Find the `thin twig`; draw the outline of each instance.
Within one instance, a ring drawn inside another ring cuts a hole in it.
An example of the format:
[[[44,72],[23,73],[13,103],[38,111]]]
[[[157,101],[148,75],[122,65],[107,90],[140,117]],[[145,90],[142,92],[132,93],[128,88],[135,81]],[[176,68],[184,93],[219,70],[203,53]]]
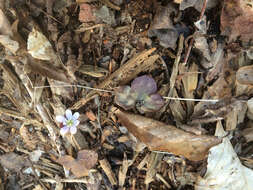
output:
[[[89,87],[88,86],[76,85],[55,85],[51,86],[47,85],[49,86],[39,86],[31,87],[35,89],[46,88],[53,88],[70,87],[77,87],[87,89],[94,90],[98,91],[111,93],[114,94],[114,91],[110,90],[101,89]],[[216,99],[211,99],[213,100],[207,99],[197,99],[185,98],[181,98],[169,97],[165,96],[162,98],[171,100],[186,101],[207,102],[217,102],[220,100]]]
[[[220,101],[217,99],[198,99],[186,98],[182,98],[168,97],[164,97],[162,98],[172,100],[187,101],[191,101],[206,102],[213,102],[214,103]]]
[[[78,85],[51,85],[53,86],[47,85],[49,86],[37,86],[33,87],[34,89],[45,88],[54,88],[69,87],[77,87],[87,89],[99,91],[104,92],[114,93],[113,92],[112,90],[107,90],[95,88],[86,86]]]

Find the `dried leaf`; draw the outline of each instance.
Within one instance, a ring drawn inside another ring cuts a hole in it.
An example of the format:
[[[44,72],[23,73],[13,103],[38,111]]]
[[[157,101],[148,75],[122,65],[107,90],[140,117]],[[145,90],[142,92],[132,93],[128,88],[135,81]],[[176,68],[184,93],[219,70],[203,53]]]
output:
[[[238,83],[246,85],[253,85],[253,65],[248,65],[250,66],[244,66],[239,69],[236,73],[236,79]]]
[[[207,171],[204,178],[199,178],[196,185],[195,189],[198,190],[214,190],[212,189],[219,190],[249,190],[253,189],[253,171],[250,169],[242,165],[232,146],[228,137],[224,137],[226,134],[222,126],[221,121],[218,121],[216,129],[216,136],[223,137],[222,143],[216,146],[211,148],[209,153],[208,160]]]
[[[227,116],[226,117],[226,131],[233,130],[237,127],[237,125],[243,122],[246,114],[247,108],[247,104],[245,102],[239,101],[237,101],[231,104],[232,108],[232,111],[228,112]]]
[[[12,36],[12,32],[11,27],[9,21],[2,10],[0,8],[0,34]]]
[[[152,150],[171,152],[177,155],[182,155],[190,160],[197,161],[204,159],[208,152],[209,148],[220,143],[220,139],[210,136],[204,136],[206,135],[199,136],[188,133],[176,128],[176,127],[169,125],[163,123],[152,119],[137,115],[124,112],[116,108],[115,113],[121,123],[138,139],[145,144]]]
[[[92,22],[96,21],[96,17],[94,15],[95,7],[93,7],[93,6],[86,3],[82,3],[80,6],[79,19],[80,22]]]
[[[195,38],[195,42],[194,44],[196,48],[200,50],[203,55],[209,62],[211,61],[211,57],[209,47],[207,41],[207,39],[205,37],[201,36]]]
[[[148,32],[148,36],[151,37],[156,37],[159,39],[160,45],[166,48],[168,48],[169,47],[174,49],[176,47],[176,43],[179,36],[179,33],[177,29],[173,24],[173,22],[171,19],[171,15],[175,13],[176,11],[174,7],[170,4],[169,3],[166,7],[162,6],[158,7],[156,14]]]
[[[236,39],[236,38],[240,36],[241,41],[249,42],[248,41],[253,39],[253,35],[252,31],[253,25],[253,10],[252,1],[244,0],[225,0],[221,15],[221,30],[223,35],[228,35],[230,40],[232,41]]]
[[[26,166],[29,166],[29,161],[25,158],[23,156],[17,155],[17,154],[13,152],[10,152],[0,156],[0,163],[3,167],[7,169],[17,171],[15,172],[20,172],[20,168],[21,169]]]
[[[39,74],[43,76],[48,77],[48,78],[67,83],[74,82],[72,81],[76,79],[71,78],[64,69],[56,67],[55,66],[44,61],[36,60],[29,60],[29,62],[25,65],[26,69],[33,73]]]
[[[85,176],[88,176],[89,170],[93,167],[94,167],[97,162],[98,158],[98,154],[95,152],[91,150],[82,150],[78,152],[77,160],[76,158],[75,160],[72,156],[66,155],[61,157],[57,159],[57,162],[61,164],[67,169],[72,171],[73,173],[77,178]]]
[[[115,25],[116,22],[114,17],[115,17],[113,12],[106,6],[102,6],[100,9],[96,10],[94,14],[95,14],[96,18],[99,18],[100,19],[105,23],[109,25]]]
[[[27,42],[27,49],[30,54],[35,58],[42,60],[47,60],[47,61],[56,59],[56,56],[52,47],[50,43],[46,37],[40,32],[33,28],[32,32],[29,34]]]
[[[16,54],[16,52],[17,52],[19,48],[19,44],[18,42],[13,40],[7,35],[0,35],[0,43],[7,49],[8,49],[11,53]]]
[[[36,148],[38,141],[39,143],[37,136],[32,135],[29,131],[27,126],[23,125],[22,125],[19,130],[20,134],[20,135],[22,138],[26,146],[25,147],[30,150],[34,150]]]

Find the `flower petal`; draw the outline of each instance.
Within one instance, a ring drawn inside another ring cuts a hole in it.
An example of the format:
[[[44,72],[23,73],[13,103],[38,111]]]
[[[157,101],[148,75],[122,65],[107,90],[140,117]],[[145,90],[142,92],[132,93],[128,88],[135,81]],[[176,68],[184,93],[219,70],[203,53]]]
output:
[[[73,115],[73,117],[76,121],[79,117],[81,115],[77,112],[76,111]]]
[[[63,136],[67,133],[69,132],[69,127],[65,126],[60,129],[60,134]]]
[[[156,92],[157,90],[157,86],[155,80],[151,77],[147,75],[143,75],[143,76],[138,77],[133,80],[131,84],[131,89],[135,92],[139,93],[140,94],[147,94],[149,95]]]
[[[66,122],[66,118],[65,117],[61,115],[57,115],[56,117],[56,121],[61,123]]]
[[[66,114],[66,118],[69,120],[72,119],[72,111],[68,109],[67,109],[65,113]]]
[[[72,126],[76,127],[77,126],[79,125],[80,121],[78,120],[74,120],[74,122]]]
[[[137,108],[141,113],[148,112],[153,112],[158,110],[161,109],[161,108],[164,104],[165,103],[162,97],[158,94],[152,94],[151,96],[147,96],[144,100],[144,105],[142,105],[142,106],[138,108],[137,106]]]
[[[70,132],[71,134],[75,134],[77,132],[77,128],[75,126],[71,126],[73,127],[70,127]]]

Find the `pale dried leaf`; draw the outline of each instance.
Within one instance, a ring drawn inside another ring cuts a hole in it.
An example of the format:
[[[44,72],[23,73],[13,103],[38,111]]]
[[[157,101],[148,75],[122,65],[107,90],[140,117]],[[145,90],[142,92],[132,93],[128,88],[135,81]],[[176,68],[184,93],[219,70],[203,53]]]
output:
[[[7,18],[2,10],[0,8],[0,34],[12,36],[12,32],[10,24]]]
[[[216,136],[223,137],[223,143],[211,148],[209,153],[208,160],[207,171],[204,178],[199,178],[194,189],[199,190],[237,190],[241,189],[245,190],[249,190],[253,189],[253,171],[250,169],[242,165],[232,146],[228,137],[223,136],[227,136],[223,129],[221,122],[219,121],[216,128]]]
[[[195,42],[194,44],[196,48],[200,50],[204,57],[209,61],[211,61],[211,57],[209,47],[207,41],[208,40],[204,37],[200,36],[195,38]]]
[[[8,49],[11,53],[16,54],[16,52],[17,52],[19,48],[19,44],[18,42],[13,40],[7,35],[0,35],[0,43],[7,49]]]
[[[32,32],[29,34],[27,42],[27,49],[30,54],[35,58],[42,60],[47,60],[47,61],[56,59],[55,58],[55,54],[53,49],[50,43],[46,37],[40,32],[33,28]]]

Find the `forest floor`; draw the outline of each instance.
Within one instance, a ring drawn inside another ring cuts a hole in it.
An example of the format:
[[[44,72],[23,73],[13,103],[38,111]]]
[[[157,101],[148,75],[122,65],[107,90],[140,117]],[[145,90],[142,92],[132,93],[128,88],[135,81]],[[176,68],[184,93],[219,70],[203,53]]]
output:
[[[134,190],[209,190],[249,190],[253,189],[253,97],[253,4],[251,0],[124,0],[0,0],[0,190],[18,190],[22,189],[41,190],[101,190],[105,189]]]

